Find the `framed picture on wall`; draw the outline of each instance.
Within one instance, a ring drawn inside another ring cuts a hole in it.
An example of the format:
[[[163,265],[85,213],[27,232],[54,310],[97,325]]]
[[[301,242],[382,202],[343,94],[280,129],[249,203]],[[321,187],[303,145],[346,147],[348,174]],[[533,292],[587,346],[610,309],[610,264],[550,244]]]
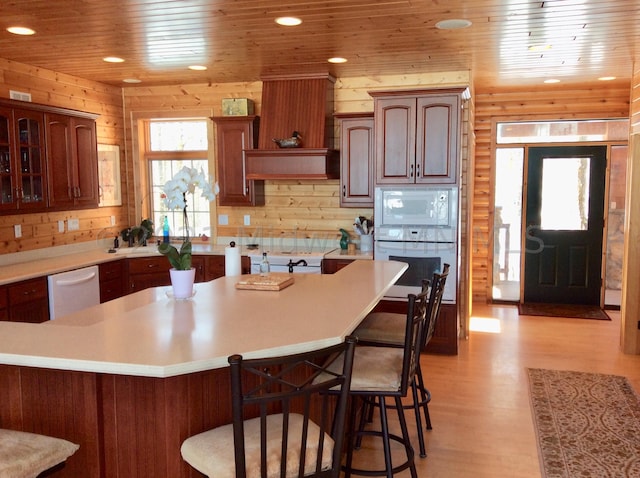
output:
[[[98,161],[99,183],[99,206],[118,206],[122,205],[120,172],[120,148],[116,145],[98,144]]]

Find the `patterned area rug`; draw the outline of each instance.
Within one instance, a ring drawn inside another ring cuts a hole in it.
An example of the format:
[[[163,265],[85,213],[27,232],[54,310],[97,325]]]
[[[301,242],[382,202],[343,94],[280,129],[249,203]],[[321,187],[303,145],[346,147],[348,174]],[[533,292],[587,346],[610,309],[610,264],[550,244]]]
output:
[[[607,478],[640,477],[640,405],[639,398],[624,377],[589,373],[536,369],[528,369],[532,409],[537,433],[542,475],[547,478]]]
[[[600,320],[611,320],[609,316],[598,306],[588,306],[568,304],[556,304],[534,303],[519,304],[519,314],[523,315],[573,318],[591,319]]]

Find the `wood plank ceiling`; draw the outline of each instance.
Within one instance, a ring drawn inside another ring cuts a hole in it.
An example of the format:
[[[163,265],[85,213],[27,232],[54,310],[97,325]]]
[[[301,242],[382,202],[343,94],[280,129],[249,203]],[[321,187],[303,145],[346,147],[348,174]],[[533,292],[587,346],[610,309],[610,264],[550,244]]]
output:
[[[123,79],[136,79],[147,85],[255,81],[266,75],[328,72],[338,77],[390,75],[472,69],[475,84],[495,86],[538,84],[549,77],[572,83],[589,83],[606,75],[629,81],[640,38],[640,9],[636,0],[308,0],[52,0],[3,0],[0,5],[0,58],[115,85],[125,85]],[[463,18],[473,23],[467,28],[451,30],[436,29],[437,21]],[[273,21],[278,16],[297,16],[304,22],[297,27],[281,27]],[[36,30],[33,36],[15,36],[4,29],[15,24]],[[101,60],[109,55],[124,58],[124,63],[110,64]],[[346,57],[347,63],[335,65],[327,63],[328,57]],[[191,71],[187,67],[195,64],[207,66],[207,71]]]

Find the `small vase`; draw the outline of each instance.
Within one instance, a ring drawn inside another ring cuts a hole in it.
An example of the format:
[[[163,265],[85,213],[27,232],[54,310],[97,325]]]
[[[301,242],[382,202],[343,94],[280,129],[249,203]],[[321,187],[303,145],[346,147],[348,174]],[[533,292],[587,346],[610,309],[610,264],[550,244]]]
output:
[[[195,268],[191,268],[190,270],[177,270],[171,267],[170,272],[171,283],[173,291],[173,297],[176,299],[184,299],[192,297],[193,293],[193,287],[195,279]]]

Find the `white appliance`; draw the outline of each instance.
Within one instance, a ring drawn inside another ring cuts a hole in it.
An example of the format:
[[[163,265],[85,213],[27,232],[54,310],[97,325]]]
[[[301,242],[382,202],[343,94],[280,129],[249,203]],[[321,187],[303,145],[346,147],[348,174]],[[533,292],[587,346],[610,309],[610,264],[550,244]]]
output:
[[[99,266],[92,266],[86,268],[78,269],[48,276],[49,308],[50,319],[61,317],[98,304],[100,303]]]
[[[399,187],[379,187],[375,189],[374,210],[375,240],[445,242],[457,242],[458,192],[457,187]]]
[[[374,260],[393,260],[407,263],[409,267],[390,289],[385,293],[385,298],[396,299],[406,299],[409,293],[416,294],[420,292],[423,279],[432,277],[434,272],[442,272],[444,264],[450,264],[450,269],[442,299],[445,303],[455,303],[456,299],[457,279],[457,250],[456,243],[449,243],[394,241],[375,241],[374,254]]]
[[[276,251],[272,252],[266,251],[270,267],[270,272],[283,272],[304,273],[321,274],[321,265],[325,252],[295,252]],[[262,260],[262,252],[249,253],[251,265],[251,273],[256,274],[260,272],[260,263]]]
[[[376,187],[374,207],[374,260],[394,260],[406,263],[410,266],[384,296],[388,299],[405,299],[409,293],[416,294],[420,292],[423,279],[430,279],[434,272],[441,272],[445,263],[450,265],[449,275],[443,296],[443,302],[455,303],[457,291],[458,187],[440,187],[418,186],[410,187],[392,186]]]

